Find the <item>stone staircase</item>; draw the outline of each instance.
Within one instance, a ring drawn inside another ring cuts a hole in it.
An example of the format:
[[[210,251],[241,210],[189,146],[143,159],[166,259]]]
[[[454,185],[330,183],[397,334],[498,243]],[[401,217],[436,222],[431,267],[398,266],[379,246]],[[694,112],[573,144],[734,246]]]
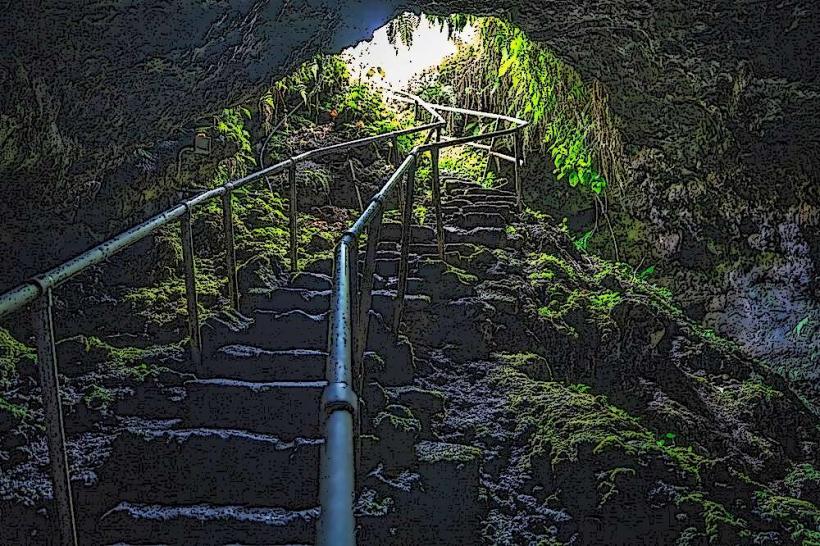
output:
[[[109,461],[99,472],[103,510],[96,523],[94,544],[312,544],[318,515],[318,457],[323,442],[319,424],[319,407],[324,381],[332,263],[319,259],[278,288],[254,287],[243,291],[242,315],[210,319],[203,326],[203,366],[175,389],[173,398],[159,405],[147,400],[133,402],[126,429],[114,443]],[[378,250],[373,302],[365,365],[369,385],[364,394],[363,434],[386,434],[373,417],[386,406],[381,387],[398,387],[413,383],[414,351],[407,337],[393,335],[388,326],[394,307],[398,271],[401,225],[385,222]],[[514,194],[502,189],[485,189],[463,180],[445,180],[444,216],[447,261],[467,271],[491,251],[509,244],[505,227],[516,215]],[[440,328],[431,338],[441,343],[464,334],[448,323],[447,304],[476,292],[458,271],[439,260],[433,226],[413,226],[406,316],[419,318],[418,326],[406,329]],[[378,464],[386,457],[395,457],[396,443],[382,437],[379,448],[364,444],[363,467]],[[395,544],[415,544],[411,527],[395,533],[364,532],[366,536],[391,536]],[[416,451],[412,442],[401,446],[412,465]],[[378,525],[378,518],[366,518],[365,526]],[[430,415],[426,415],[422,427],[429,430]],[[360,468],[360,482],[364,477],[371,468]]]

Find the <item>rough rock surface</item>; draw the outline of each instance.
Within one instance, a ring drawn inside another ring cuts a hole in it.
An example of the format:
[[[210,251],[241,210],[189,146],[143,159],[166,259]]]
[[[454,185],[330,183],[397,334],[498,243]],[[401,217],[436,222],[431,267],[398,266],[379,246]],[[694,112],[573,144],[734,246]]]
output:
[[[161,207],[177,187],[171,168],[196,129],[223,107],[259,96],[263,87],[318,51],[333,52],[367,37],[401,8],[411,7],[441,14],[457,11],[508,16],[580,71],[585,78],[603,81],[622,133],[628,157],[629,185],[651,202],[636,203],[668,235],[683,238],[687,229],[696,234],[712,229],[733,231],[742,221],[755,221],[758,207],[786,209],[805,202],[808,217],[817,217],[818,194],[813,180],[818,158],[818,60],[815,54],[820,6],[803,0],[686,4],[640,0],[591,2],[448,1],[304,1],[258,0],[239,2],[102,2],[82,4],[52,0],[35,4],[20,1],[6,6],[0,20],[0,81],[2,204],[11,206],[2,243],[27,261],[13,281],[72,252]],[[61,223],[75,226],[55,248],[37,236]],[[737,218],[735,208],[752,211],[748,219]],[[33,243],[45,248],[21,251],[19,245]],[[713,196],[722,206],[703,206]]]

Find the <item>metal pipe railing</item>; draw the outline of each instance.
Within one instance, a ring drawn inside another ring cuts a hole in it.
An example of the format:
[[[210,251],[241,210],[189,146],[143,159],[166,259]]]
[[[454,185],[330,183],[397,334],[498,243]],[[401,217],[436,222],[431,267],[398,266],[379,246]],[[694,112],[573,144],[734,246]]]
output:
[[[496,120],[512,122],[516,127],[492,131],[483,135],[445,140],[441,138],[441,130],[446,124],[436,110],[481,116],[485,113],[427,104],[416,98],[416,107],[435,112],[440,120],[425,142],[412,150],[346,233],[342,237],[337,247],[330,324],[327,395],[322,400],[335,400],[336,412],[323,411],[325,440],[321,464],[320,504],[322,509],[318,530],[317,543],[321,546],[356,544],[353,511],[355,496],[355,476],[348,475],[357,469],[359,437],[339,438],[347,434],[359,435],[361,419],[356,392],[362,392],[365,371],[360,360],[366,345],[376,257],[385,202],[397,189],[401,220],[400,259],[394,313],[392,320],[393,331],[398,333],[401,324],[409,274],[409,256],[412,243],[412,219],[415,176],[419,159],[426,151],[431,154],[433,203],[435,210],[437,243],[440,257],[445,259],[445,245],[442,214],[439,163],[440,150],[444,148],[512,135],[519,135],[527,123],[518,119],[494,115],[485,116]],[[362,278],[351,272],[350,261],[359,259],[351,256],[357,240],[366,230],[368,235]],[[341,386],[336,381],[341,368],[354,365],[353,373],[344,377],[352,377],[355,392],[347,392],[348,382]],[[391,159],[398,163],[398,146],[393,138]],[[514,144],[516,170],[521,163],[520,148]],[[350,307],[357,298],[359,307],[358,312]],[[340,277],[345,271],[350,275],[346,280]],[[427,142],[434,133],[435,142]],[[520,182],[515,186],[520,196]],[[348,413],[344,418],[335,414]]]
[[[34,320],[46,420],[47,441],[61,545],[77,545],[77,529],[69,476],[62,414],[59,397],[52,305],[52,290],[89,268],[101,263],[174,221],[179,221],[182,246],[191,359],[197,367],[202,362],[202,344],[198,313],[194,240],[191,217],[196,206],[221,196],[227,272],[227,294],[232,307],[238,308],[240,300],[233,223],[232,190],[287,170],[290,195],[290,265],[294,272],[298,267],[298,199],[296,171],[298,164],[327,155],[388,141],[395,171],[347,232],[342,235],[335,253],[326,374],[327,385],[321,400],[322,426],[325,438],[320,463],[320,502],[322,510],[317,530],[319,544],[355,544],[355,524],[353,508],[360,419],[357,392],[361,392],[364,384],[363,356],[367,337],[377,250],[385,205],[404,179],[404,188],[399,194],[402,211],[401,258],[393,325],[396,332],[400,329],[409,274],[409,250],[412,243],[411,223],[416,169],[422,153],[430,152],[433,166],[433,192],[439,253],[443,260],[445,246],[440,192],[439,154],[441,149],[515,134],[516,170],[521,159],[520,131],[527,125],[522,120],[464,109],[434,105],[408,94],[394,96],[398,101],[413,103],[417,117],[423,111],[430,115],[430,123],[311,150],[188,199],[66,262],[35,277],[0,296],[0,318],[35,302]],[[476,136],[442,140],[440,130],[447,124],[439,111],[471,115],[515,123],[515,127]],[[429,132],[423,143],[417,146],[399,164],[398,136]],[[367,231],[368,238],[361,282],[358,273],[358,238]],[[516,171],[516,188],[520,198],[520,180]]]

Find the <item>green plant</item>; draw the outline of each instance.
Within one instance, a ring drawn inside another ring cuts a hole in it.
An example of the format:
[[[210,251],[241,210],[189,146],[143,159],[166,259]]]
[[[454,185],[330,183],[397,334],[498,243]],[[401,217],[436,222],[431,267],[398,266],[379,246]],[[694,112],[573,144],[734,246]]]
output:
[[[344,92],[350,81],[350,72],[346,61],[339,55],[318,55],[304,63],[290,75],[277,81],[262,99],[263,105],[271,110],[271,114],[280,113],[290,110],[295,106],[303,108],[308,116],[317,116],[322,112],[331,112],[336,105],[338,94]]]
[[[107,388],[97,385],[92,385],[85,393],[83,396],[83,401],[90,409],[107,410],[114,401],[113,393]]]
[[[469,180],[474,181],[484,188],[491,188],[496,186],[498,182],[495,172],[486,169],[487,161],[487,157],[470,148],[447,148],[442,151],[440,158],[440,169],[443,174],[460,177]]]
[[[570,389],[580,394],[585,394],[591,391],[591,387],[588,385],[578,383],[580,384],[574,384],[569,386]]]
[[[667,445],[671,446],[675,446],[675,440],[678,436],[672,432],[667,432],[659,437],[656,442],[658,446],[662,447]]]
[[[655,272],[655,266],[650,266],[645,269],[638,273],[637,272],[636,278],[641,281],[645,281],[649,279]]]
[[[423,205],[417,204],[414,208],[414,215],[417,220],[419,224],[424,224],[428,213],[427,207]]]
[[[797,323],[793,330],[793,333],[796,338],[801,338],[803,331],[810,323],[810,317],[806,316]]]
[[[0,413],[6,413],[10,415],[12,419],[19,422],[20,421],[29,420],[31,417],[31,413],[29,409],[23,406],[11,402],[0,396]]]
[[[13,381],[17,376],[17,369],[20,364],[24,362],[28,362],[33,364],[36,360],[36,353],[33,349],[21,343],[12,336],[7,330],[0,328],[0,388],[5,388],[10,386]]]
[[[607,314],[611,312],[615,306],[622,301],[622,297],[620,293],[609,290],[589,296],[589,300],[590,308],[595,311],[602,314]]]
[[[585,232],[579,237],[573,241],[576,248],[580,251],[586,251],[588,248],[589,242],[591,238],[594,233],[594,230],[590,230]]]
[[[526,145],[531,149],[546,148],[555,166],[554,172],[560,180],[566,180],[571,186],[587,188],[596,195],[602,193],[608,185],[607,181],[620,176],[619,160],[622,154],[623,146],[613,117],[610,113],[605,92],[599,83],[586,84],[575,71],[543,46],[533,41],[517,26],[496,18],[461,18],[438,21],[457,31],[469,22],[477,29],[478,39],[475,44],[459,48],[459,53],[443,62],[441,69],[441,80],[453,88],[458,99],[469,107],[486,107],[525,119],[531,123]]]
[[[245,107],[223,109],[217,119],[216,126],[216,132],[237,146],[238,150],[233,157],[220,162],[215,179],[219,183],[226,183],[231,177],[243,176],[249,172],[249,168],[257,165],[253,154],[250,134],[245,127],[245,121],[252,119],[251,112]]]
[[[389,22],[387,28],[387,32],[388,40],[394,47],[398,48],[399,43],[409,48],[413,45],[414,32],[418,29],[420,22],[420,17],[412,12],[404,12]]]

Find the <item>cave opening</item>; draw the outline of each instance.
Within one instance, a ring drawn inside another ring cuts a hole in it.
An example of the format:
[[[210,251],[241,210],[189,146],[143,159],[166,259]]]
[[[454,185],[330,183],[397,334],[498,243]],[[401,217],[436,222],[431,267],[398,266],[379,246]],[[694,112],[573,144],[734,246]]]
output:
[[[10,259],[0,261],[0,314],[9,306],[6,292],[23,286],[39,305],[0,316],[0,503],[2,543],[50,543],[61,531],[45,430],[57,405],[64,412],[67,462],[79,533],[88,543],[311,543],[316,540],[318,475],[329,414],[347,413],[355,459],[355,535],[361,544],[814,544],[820,522],[818,416],[820,365],[820,196],[817,183],[817,58],[795,52],[815,41],[819,7],[743,0],[720,9],[554,2],[317,2],[154,2],[124,11],[100,2],[66,9],[59,1],[10,6],[0,24],[10,37],[0,57],[0,242]],[[180,216],[53,288],[51,275],[26,280],[167,209]],[[349,355],[358,401],[326,390],[342,360],[333,350]],[[42,371],[50,357],[54,398],[47,402]],[[457,147],[431,144],[482,137]],[[304,156],[327,146],[340,147],[328,155]]]

